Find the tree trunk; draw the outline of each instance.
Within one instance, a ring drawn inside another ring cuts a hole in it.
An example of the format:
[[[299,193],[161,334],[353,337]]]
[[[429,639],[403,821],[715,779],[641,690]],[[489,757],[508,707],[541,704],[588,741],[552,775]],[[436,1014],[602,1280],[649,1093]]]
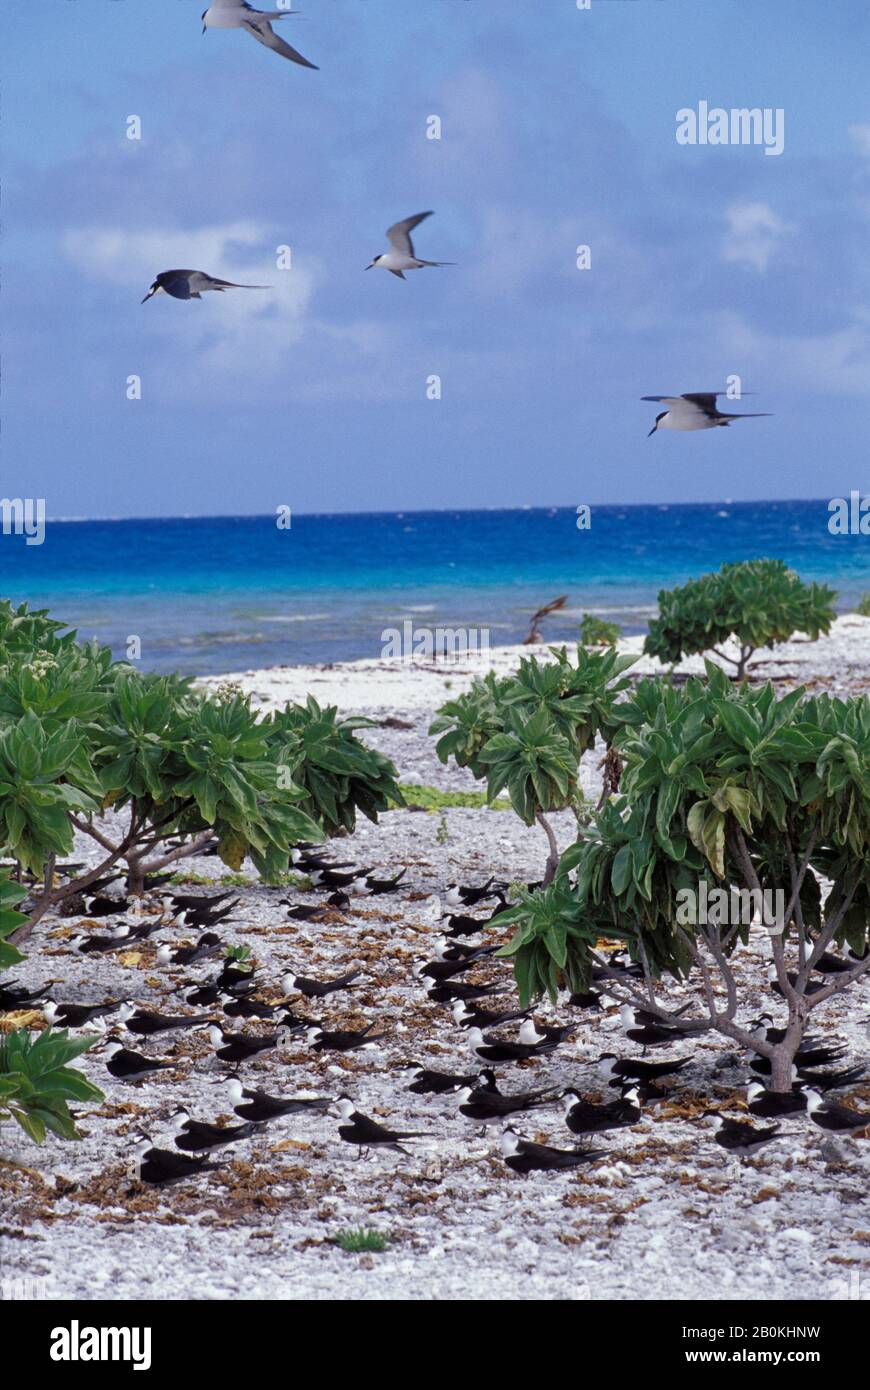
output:
[[[543,887],[547,887],[553,881],[560,857],[557,842],[552,827],[543,813],[537,812],[536,819],[546,833],[549,845],[549,851],[542,882]]]

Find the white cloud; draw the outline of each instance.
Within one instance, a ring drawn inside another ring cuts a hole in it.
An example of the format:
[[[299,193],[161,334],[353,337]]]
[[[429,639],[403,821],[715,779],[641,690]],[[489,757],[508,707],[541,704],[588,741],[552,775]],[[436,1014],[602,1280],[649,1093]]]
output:
[[[793,226],[782,220],[767,203],[760,202],[733,203],[726,211],[728,229],[721,245],[721,257],[725,262],[748,266],[761,273],[765,272],[772,256],[779,255],[794,230]]]
[[[847,131],[861,154],[870,157],[870,124],[864,123],[857,123],[849,126]]]
[[[870,323],[858,321],[829,333],[810,335],[768,334],[758,331],[736,314],[718,315],[716,333],[719,344],[741,362],[747,375],[751,368],[754,378],[764,373],[769,381],[779,382],[793,394],[802,390],[862,397],[870,395]]]

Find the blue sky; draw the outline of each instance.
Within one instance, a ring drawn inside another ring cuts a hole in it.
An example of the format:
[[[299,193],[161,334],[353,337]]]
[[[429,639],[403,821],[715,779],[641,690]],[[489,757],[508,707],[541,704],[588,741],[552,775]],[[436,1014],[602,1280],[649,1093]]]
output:
[[[569,0],[312,0],[281,29],[322,70],[313,73],[287,63],[239,32],[200,32],[204,0],[56,0],[52,5],[0,8],[5,190],[2,254],[4,372],[0,495],[45,497],[50,516],[263,513],[284,502],[299,512],[843,495],[866,486],[870,401],[870,105],[866,79],[870,11],[864,0],[592,0],[589,12]],[[722,388],[733,372],[755,396],[737,408],[773,411],[772,417],[698,435],[646,435],[657,408],[638,401],[645,394]],[[755,147],[680,147],[674,138],[677,109],[710,105],[784,108],[785,151],[776,158]],[[418,254],[458,265],[410,275],[407,282],[364,270],[392,221],[427,207],[437,214],[417,232]],[[179,265],[275,286],[267,292],[139,303],[157,271]],[[276,247],[292,246],[293,270],[276,269]],[[142,142],[125,139],[127,116],[142,118]],[[575,247],[591,245],[592,269],[576,269]],[[441,116],[442,140],[426,140],[427,116]],[[126,400],[126,379],[141,376],[142,401]],[[426,400],[426,379],[441,376],[442,399]]]

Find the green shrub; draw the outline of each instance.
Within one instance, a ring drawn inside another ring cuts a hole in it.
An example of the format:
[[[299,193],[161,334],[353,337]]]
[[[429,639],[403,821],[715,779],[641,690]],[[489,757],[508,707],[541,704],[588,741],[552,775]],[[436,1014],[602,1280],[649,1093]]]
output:
[[[22,1029],[0,1037],[0,1115],[9,1115],[37,1143],[43,1142],[49,1130],[66,1140],[80,1139],[68,1107],[68,1100],[100,1102],[104,1099],[103,1093],[80,1073],[66,1064],[91,1046],[94,1039],[70,1039],[67,1031],[41,1031],[34,1040],[26,1029]]]
[[[206,695],[184,677],[140,674],[95,642],[82,643],[43,613],[0,603],[0,846],[45,883],[23,935],[41,915],[120,863],[126,863],[129,891],[142,892],[145,878],[194,853],[214,835],[222,861],[235,872],[249,855],[262,879],[278,884],[287,872],[290,848],[301,840],[317,841],[341,828],[352,830],[358,810],[373,820],[391,804],[403,804],[392,763],[357,740],[355,731],[370,724],[368,720],[339,720],[335,709],[321,710],[313,699],[264,719],[252,712],[249,699],[228,685]],[[71,852],[75,829],[93,838],[104,852],[101,862],[75,882],[53,886],[54,860]],[[120,829],[114,832],[99,819],[108,808],[121,815]]]
[[[857,606],[856,611],[860,616],[870,617],[870,592],[865,592],[861,597]]]
[[[14,1119],[35,1142],[43,1143],[48,1129],[65,1139],[80,1138],[66,1104],[69,1100],[102,1101],[103,1093],[79,1073],[65,1065],[90,1046],[93,1039],[70,1040],[67,1032],[44,1030],[33,1040],[25,1028],[0,1036],[0,1119],[5,1115]],[[6,940],[28,920],[15,907],[27,894],[20,885],[10,882],[7,871],[0,871],[0,971],[21,962],[25,957]]]
[[[574,664],[568,659],[567,648],[549,648],[554,660],[543,665],[534,657],[522,659],[516,674],[500,678],[491,673],[475,679],[469,691],[441,707],[428,732],[437,738],[436,753],[443,764],[452,757],[459,767],[468,767],[476,778],[487,782],[487,801],[491,806],[505,790],[515,811],[529,826],[538,820],[547,835],[550,849],[544,880],[551,880],[559,854],[546,813],[579,805],[578,775],[580,759],[600,734],[609,739],[618,727],[617,696],[629,682],[618,677],[634,660],[612,652],[589,652],[578,645]]]
[[[825,978],[822,990],[811,994],[810,971],[827,948],[848,945],[857,957],[867,948],[870,922],[870,698],[808,697],[799,689],[778,700],[772,687],[733,686],[719,667],[707,662],[707,682],[693,678],[679,691],[660,681],[643,682],[622,707],[625,719],[615,742],[624,766],[620,795],[607,803],[562,858],[550,896],[528,895],[501,920],[515,925],[515,938],[501,953],[517,956],[517,977],[525,1002],[565,981],[585,987],[593,965],[602,963],[593,942],[600,937],[624,940],[646,976],[644,987],[628,988],[633,1001],[669,1020],[668,1009],[651,1001],[663,978],[695,979],[706,1011],[693,1019],[699,1029],[714,1028],[745,1047],[756,1045],[736,1020],[741,998],[729,957],[750,938],[748,907],[780,902],[782,911],[768,922],[771,955],[791,1016],[784,1042],[756,1048],[772,1060],[774,1087],[788,1090],[791,1064],[811,1011],[870,970],[870,956],[844,973]],[[713,914],[687,914],[690,902],[714,902]],[[786,978],[788,952],[796,982]]]
[[[583,647],[604,645],[613,646],[618,642],[621,635],[621,628],[617,623],[604,620],[592,614],[584,612],[581,619],[579,637],[580,643]]]
[[[806,584],[780,560],[761,559],[724,565],[716,573],[708,574],[672,590],[658,593],[659,615],[651,621],[643,652],[671,665],[686,655],[696,655],[711,651],[734,666],[739,680],[744,677],[748,660],[756,649],[787,641],[797,631],[806,632],[812,640],[829,631],[834,615],[835,592],[824,585]],[[740,657],[732,658],[718,650],[720,644],[732,638],[739,643]]]
[[[357,730],[376,726],[376,721],[360,717],[339,719],[336,706],[323,709],[310,695],[304,705],[290,705],[264,720],[267,746],[278,767],[291,775],[300,793],[300,810],[316,820],[329,835],[341,829],[353,831],[358,811],[374,822],[392,805],[404,806],[404,799],[396,778],[396,769],[388,758],[360,742],[355,736]]]

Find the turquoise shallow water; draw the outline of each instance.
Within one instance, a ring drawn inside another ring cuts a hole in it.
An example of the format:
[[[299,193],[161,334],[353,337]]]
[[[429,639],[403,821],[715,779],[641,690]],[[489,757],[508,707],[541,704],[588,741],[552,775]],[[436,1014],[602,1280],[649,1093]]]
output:
[[[49,608],[86,636],[95,635],[121,655],[130,634],[142,638],[142,667],[202,674],[264,666],[363,658],[380,654],[383,630],[403,623],[488,628],[493,646],[523,639],[532,610],[560,594],[568,595],[568,608],[547,621],[544,635],[560,640],[573,637],[583,610],[616,619],[628,633],[644,631],[660,590],[717,567],[722,561],[767,556],[783,558],[805,578],[828,582],[838,591],[840,608],[850,608],[870,586],[870,537],[829,535],[827,501],[595,507],[590,530],[578,530],[572,509],[552,509],[298,516],[282,531],[272,516],[49,522],[43,546],[27,546],[22,536],[0,535],[0,593]]]

